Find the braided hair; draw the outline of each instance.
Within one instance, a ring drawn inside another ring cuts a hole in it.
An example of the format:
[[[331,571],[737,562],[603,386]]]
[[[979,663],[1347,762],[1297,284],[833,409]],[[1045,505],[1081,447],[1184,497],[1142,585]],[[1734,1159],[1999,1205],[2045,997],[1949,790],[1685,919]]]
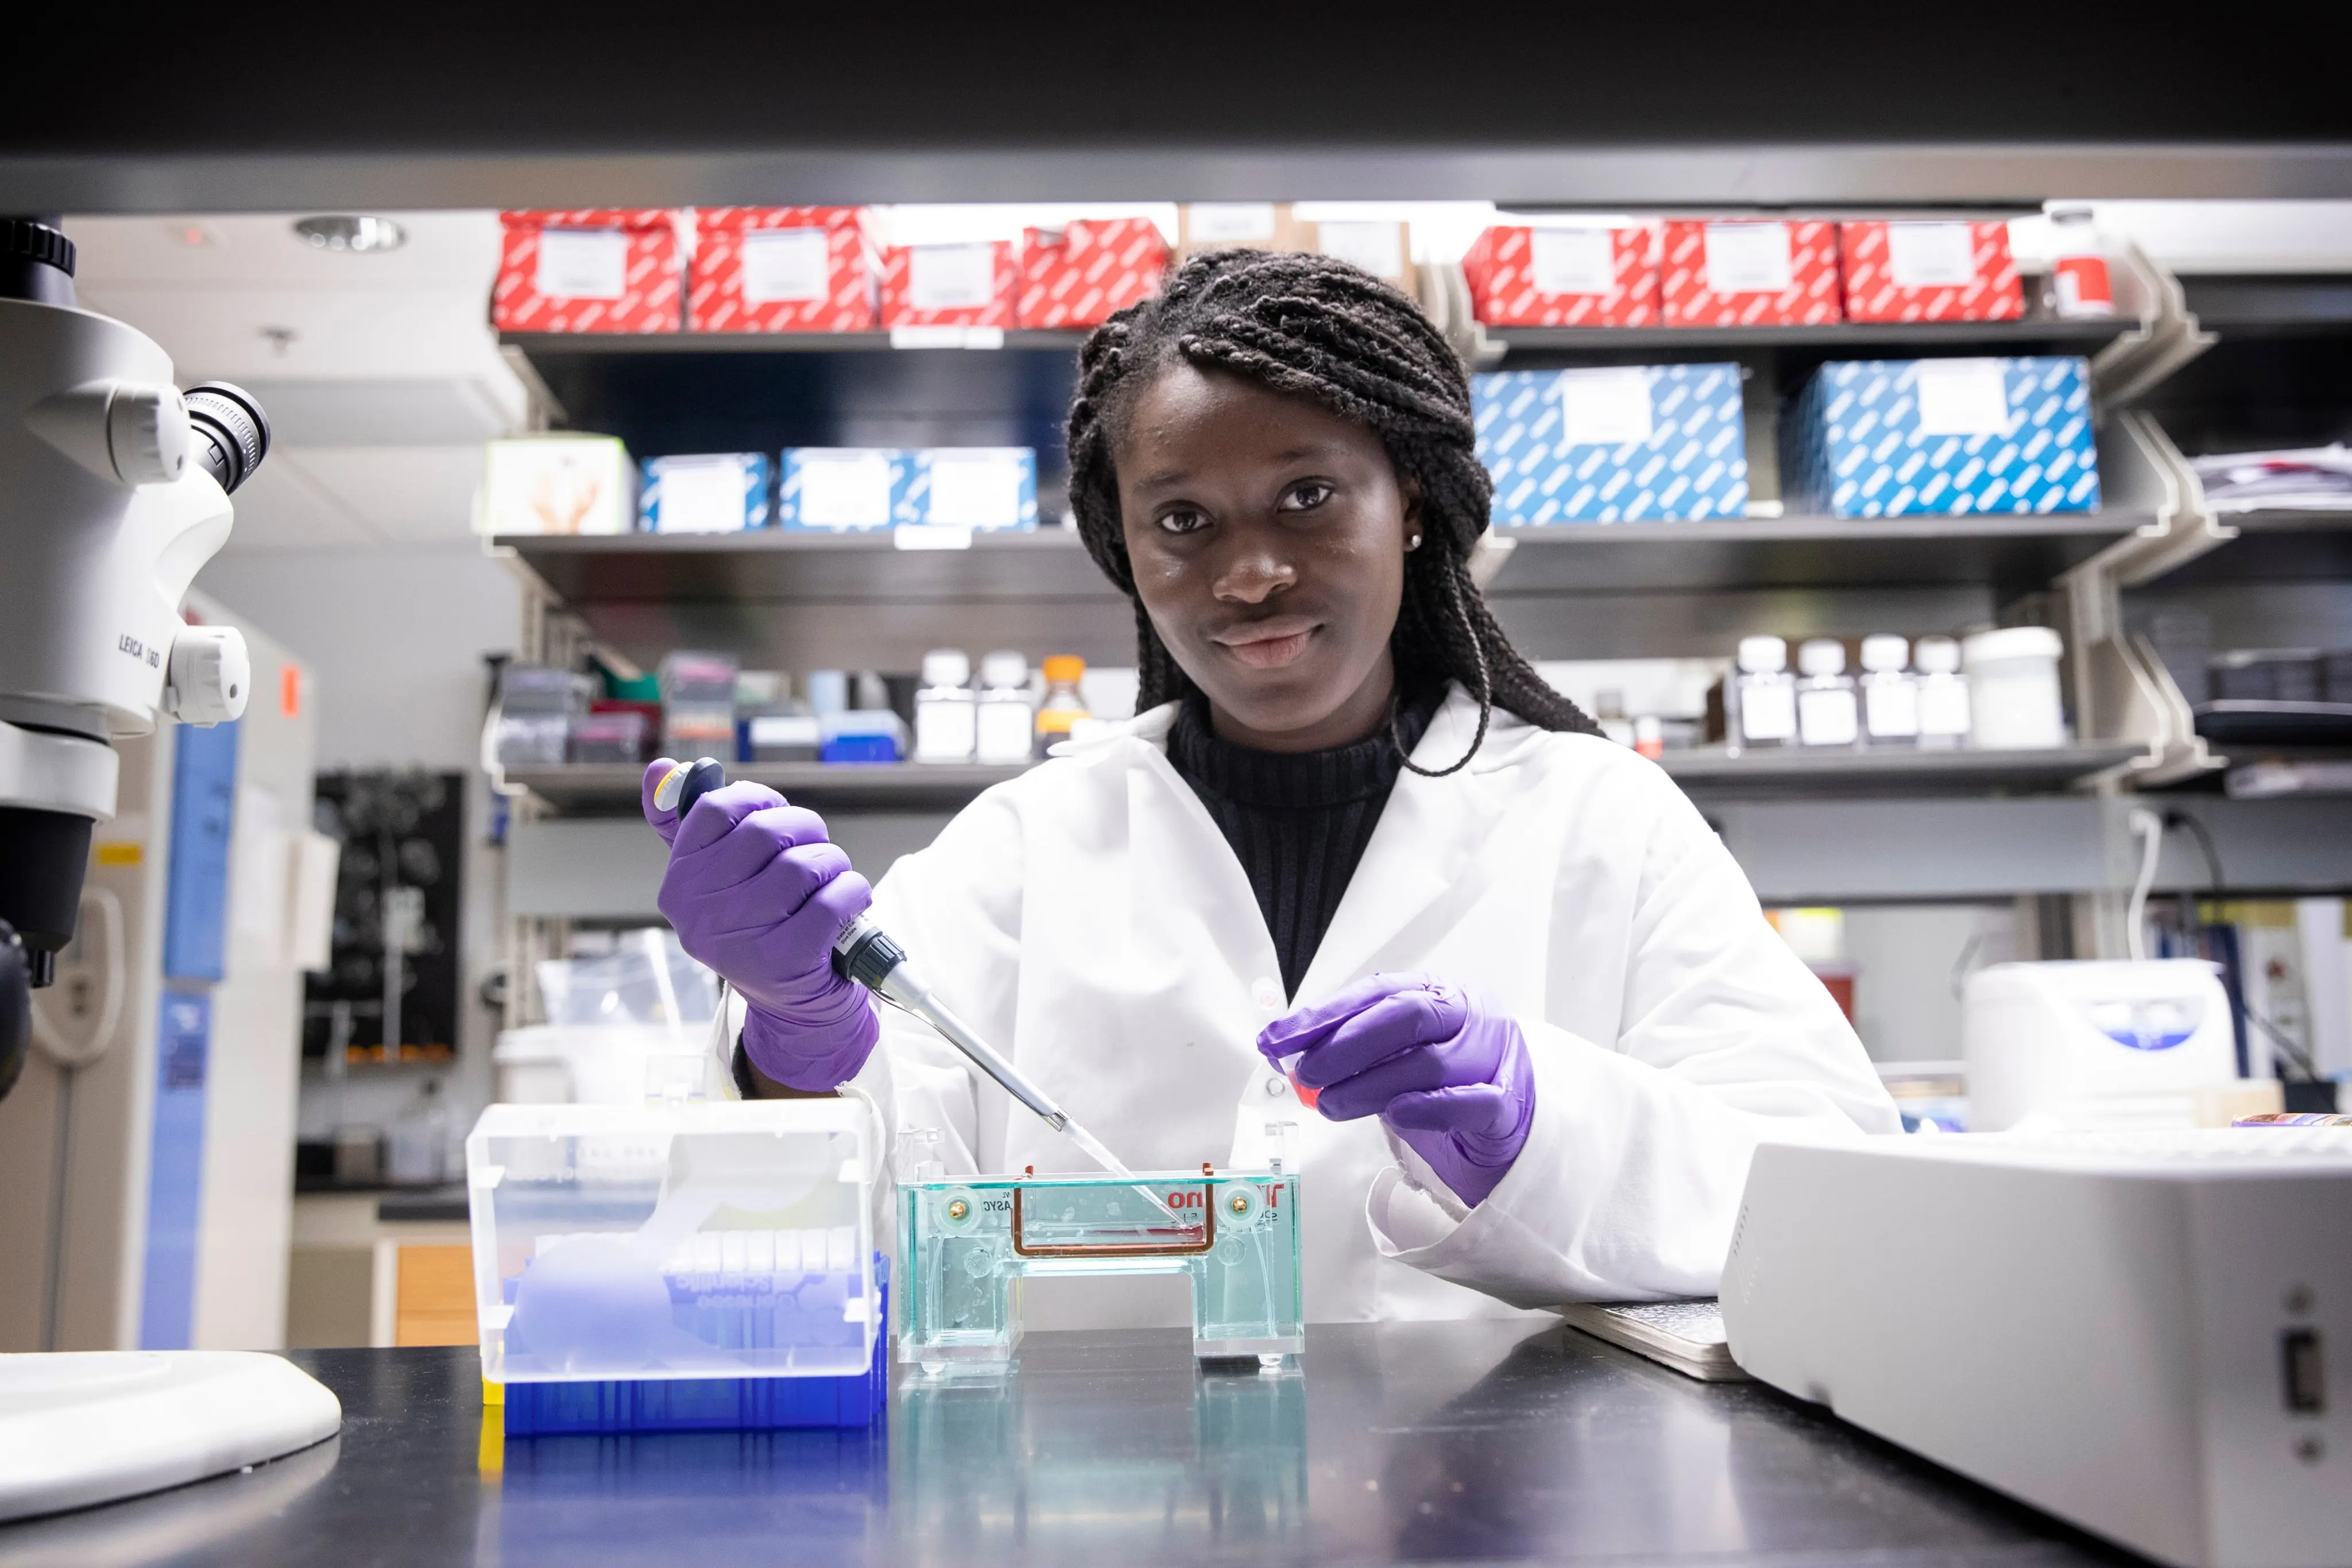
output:
[[[1406,556],[1403,594],[1391,643],[1399,687],[1457,679],[1479,700],[1478,727],[1466,754],[1447,768],[1412,770],[1438,778],[1464,768],[1483,743],[1496,705],[1546,730],[1599,733],[1592,720],[1543,681],[1508,642],[1467,570],[1469,554],[1488,524],[1491,481],[1476,456],[1465,369],[1446,340],[1408,298],[1353,266],[1320,255],[1234,249],[1197,254],[1174,273],[1162,294],[1118,312],[1087,338],[1066,431],[1071,498],[1076,527],[1093,559],[1136,606],[1140,710],[1189,695],[1196,689],[1155,632],[1138,592],[1125,541],[1113,453],[1136,398],[1161,370],[1177,362],[1242,376],[1278,393],[1307,399],[1378,435],[1399,475],[1422,498],[1424,547]],[[1392,704],[1390,734],[1402,753]]]

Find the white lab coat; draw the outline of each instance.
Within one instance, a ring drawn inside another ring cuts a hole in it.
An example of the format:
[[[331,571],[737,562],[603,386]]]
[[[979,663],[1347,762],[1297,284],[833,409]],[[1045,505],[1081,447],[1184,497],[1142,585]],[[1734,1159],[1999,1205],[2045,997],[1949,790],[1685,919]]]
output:
[[[1172,704],[1098,733],[974,801],[924,851],[900,859],[877,886],[874,909],[947,1003],[1137,1171],[1264,1165],[1269,1123],[1299,1124],[1306,1308],[1312,1322],[1481,1316],[1575,1301],[1709,1295],[1716,1291],[1753,1146],[1769,1137],[1844,1138],[1898,1127],[1895,1108],[1832,999],[1764,921],[1749,885],[1720,841],[1661,768],[1606,739],[1540,731],[1499,710],[1470,767],[1448,778],[1402,774],[1296,998],[1283,997],[1275,947],[1245,874],[1209,813],[1165,758]],[[1465,986],[1519,1020],[1533,1062],[1537,1108],[1525,1150],[1486,1202],[1466,1210],[1376,1118],[1333,1124],[1305,1109],[1252,1045],[1267,1021],[1374,971],[1425,971]],[[924,1025],[885,1007],[883,1042],[856,1079],[894,1130],[932,1127],[950,1173],[1094,1168]],[[1412,756],[1424,768],[1452,764],[1475,731],[1476,703],[1454,686]]]

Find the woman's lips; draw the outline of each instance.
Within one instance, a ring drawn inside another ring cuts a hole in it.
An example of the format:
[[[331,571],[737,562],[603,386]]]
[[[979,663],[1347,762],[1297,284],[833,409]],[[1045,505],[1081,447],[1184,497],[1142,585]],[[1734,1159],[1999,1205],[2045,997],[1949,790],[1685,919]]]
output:
[[[1318,627],[1317,622],[1299,616],[1282,616],[1232,628],[1212,635],[1211,641],[1223,647],[1239,661],[1255,669],[1276,669],[1286,665],[1301,655]]]

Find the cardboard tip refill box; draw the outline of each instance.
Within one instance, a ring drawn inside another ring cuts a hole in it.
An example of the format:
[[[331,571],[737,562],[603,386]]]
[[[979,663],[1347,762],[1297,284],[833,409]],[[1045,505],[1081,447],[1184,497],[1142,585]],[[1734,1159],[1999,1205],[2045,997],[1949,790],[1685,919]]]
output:
[[[493,440],[487,444],[484,478],[478,497],[475,528],[485,536],[614,534],[634,531],[637,518],[636,496],[638,470],[620,439],[593,434],[554,434]]]
[[[2019,319],[2024,312],[2021,283],[2011,247],[2007,222],[1996,221],[1849,221],[1840,225],[1839,240],[1844,282],[1845,317],[1852,321],[1885,323]]]
[[[1748,499],[1741,370],[1734,363],[1488,373],[1473,377],[1472,396],[1478,455],[1494,482],[1491,518],[1498,525],[1528,525],[1745,517]]]
[[[1474,241],[1462,263],[1476,320],[1490,326],[1544,327],[1648,327],[1659,319],[1659,237],[1655,225],[1569,225],[1546,223],[1491,225]]]
[[[1728,327],[1829,324],[1843,319],[1837,228],[1832,221],[1733,220],[1669,220],[1663,225],[1660,292],[1663,324],[1671,327]]]
[[[864,208],[801,206],[797,207],[700,209],[694,214],[696,246],[688,302],[689,328],[695,332],[864,331],[876,329],[879,310],[874,270],[875,248]]]
[[[499,331],[543,332],[677,333],[683,325],[683,251],[678,232],[679,214],[667,210],[577,209],[558,211],[512,211],[502,214],[502,249],[492,300],[492,324]]]
[[[2086,362],[2078,357],[2016,357],[1899,361],[1829,361],[1818,371],[1786,413],[1781,424],[1783,490],[1791,507],[1841,517],[2095,511],[2101,503]]]

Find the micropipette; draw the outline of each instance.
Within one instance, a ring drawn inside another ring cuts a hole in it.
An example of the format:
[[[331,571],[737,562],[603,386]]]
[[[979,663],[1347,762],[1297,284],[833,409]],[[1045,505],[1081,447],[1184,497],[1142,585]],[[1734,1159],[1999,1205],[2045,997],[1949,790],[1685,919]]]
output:
[[[976,1035],[936,995],[908,961],[907,952],[863,912],[845,925],[835,943],[832,965],[837,973],[862,985],[885,1000],[928,1023],[1007,1092],[1105,1169],[1122,1177],[1134,1174],[1026,1076]],[[681,821],[697,800],[725,782],[725,768],[716,759],[706,758],[671,768],[656,786],[656,807],[675,811]]]

